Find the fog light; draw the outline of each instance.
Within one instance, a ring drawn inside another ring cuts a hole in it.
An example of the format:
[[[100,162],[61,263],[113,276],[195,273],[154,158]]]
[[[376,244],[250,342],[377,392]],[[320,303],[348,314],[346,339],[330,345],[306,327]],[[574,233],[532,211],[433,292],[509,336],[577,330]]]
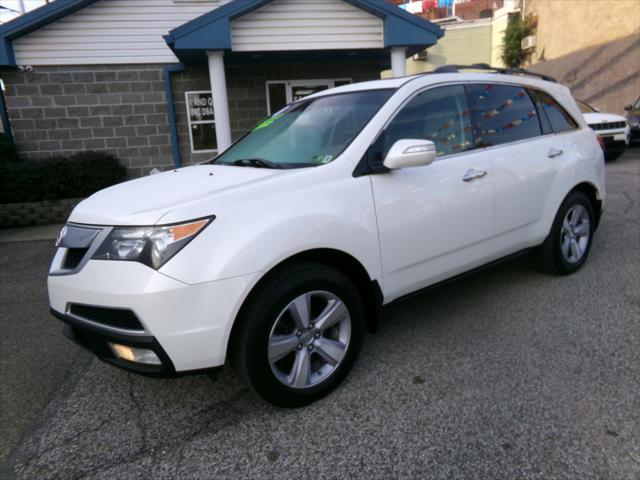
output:
[[[127,346],[119,344],[109,343],[109,345],[115,356],[122,359],[133,362],[154,365],[161,365],[161,362],[157,355],[152,350]]]

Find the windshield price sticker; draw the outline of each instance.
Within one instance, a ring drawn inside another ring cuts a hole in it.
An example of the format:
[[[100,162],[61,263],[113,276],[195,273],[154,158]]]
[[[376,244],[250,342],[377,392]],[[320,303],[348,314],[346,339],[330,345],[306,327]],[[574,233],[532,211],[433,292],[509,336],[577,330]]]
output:
[[[253,130],[254,131],[270,126],[272,124],[283,116],[282,114],[277,114],[270,117],[268,118],[256,126]]]

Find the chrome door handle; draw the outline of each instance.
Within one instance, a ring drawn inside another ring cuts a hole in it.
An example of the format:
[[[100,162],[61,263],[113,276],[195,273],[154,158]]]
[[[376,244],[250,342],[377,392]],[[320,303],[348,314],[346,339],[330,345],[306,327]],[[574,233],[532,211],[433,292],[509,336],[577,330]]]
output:
[[[473,168],[468,170],[462,178],[463,181],[468,182],[478,178],[481,178],[487,175],[487,171],[475,169]]]
[[[548,158],[554,158],[559,156],[563,154],[563,150],[559,149],[555,149],[553,148],[547,153]]]

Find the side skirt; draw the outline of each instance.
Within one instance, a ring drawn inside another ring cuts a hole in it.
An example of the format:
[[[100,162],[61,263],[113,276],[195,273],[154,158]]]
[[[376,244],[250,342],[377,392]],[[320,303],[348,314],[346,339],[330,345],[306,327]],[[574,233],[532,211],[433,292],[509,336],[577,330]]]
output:
[[[407,294],[397,298],[388,303],[383,305],[383,307],[389,306],[413,297],[438,288],[442,286],[456,281],[460,279],[490,268],[526,254],[535,249],[535,247],[530,247],[485,264],[465,272],[444,280]]]

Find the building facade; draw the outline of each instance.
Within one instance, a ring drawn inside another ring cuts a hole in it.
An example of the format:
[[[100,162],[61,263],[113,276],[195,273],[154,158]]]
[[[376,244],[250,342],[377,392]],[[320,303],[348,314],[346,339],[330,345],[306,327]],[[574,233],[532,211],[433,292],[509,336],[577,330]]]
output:
[[[632,103],[640,96],[640,2],[636,0],[599,1],[585,0],[568,0],[561,2],[552,2],[540,0],[525,0],[525,14],[534,20],[536,26],[527,67],[537,72],[551,75],[571,88],[575,97],[592,104],[603,111],[622,113],[625,105]]]
[[[406,57],[435,43],[443,34],[439,27],[381,0],[139,0],[58,0],[0,27],[0,77],[4,84],[3,101],[0,105],[4,128],[14,139],[23,157],[33,159],[73,153],[82,150],[106,150],[123,159],[131,175],[142,175],[155,167],[179,166],[210,158],[270,113],[299,98],[341,84],[379,78],[379,71],[389,67],[402,76]]]
[[[519,14],[522,9],[522,2],[518,0],[500,0],[499,2],[486,0],[468,1],[451,2],[450,10],[454,15],[450,17],[432,20],[446,32],[445,36],[436,44],[408,59],[406,63],[407,72],[411,74],[431,71],[440,66],[449,64],[468,65],[476,63],[484,63],[499,67],[505,66],[501,60],[503,39],[510,15]],[[385,76],[391,72],[385,72]]]

